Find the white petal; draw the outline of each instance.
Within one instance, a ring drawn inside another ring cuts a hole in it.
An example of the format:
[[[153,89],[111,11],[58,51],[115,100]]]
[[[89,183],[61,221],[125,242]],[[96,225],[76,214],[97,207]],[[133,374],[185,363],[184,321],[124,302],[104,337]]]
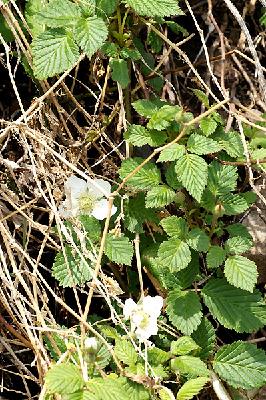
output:
[[[106,199],[102,199],[98,201],[97,201],[91,214],[93,216],[97,219],[100,220],[102,220],[106,218],[108,214],[108,210],[109,204],[107,200]],[[112,206],[111,215],[115,214],[117,210],[118,209],[114,206]]]
[[[111,191],[111,184],[108,182],[102,179],[94,179],[92,183],[92,181],[88,181],[87,184],[87,186],[90,192],[97,198],[101,198],[105,196],[107,197],[110,195]],[[94,182],[95,184],[95,185],[93,184]]]
[[[59,206],[58,210],[59,214],[62,218],[66,218],[75,217],[79,214],[79,209],[77,205],[75,207],[71,207],[66,198],[66,200],[62,202]]]
[[[126,300],[123,309],[123,314],[125,318],[125,319],[129,319],[132,314],[138,307],[136,303],[130,298]]]
[[[70,196],[72,197],[70,198],[78,198],[81,193],[86,192],[87,188],[87,182],[83,179],[76,177],[78,176],[72,175],[66,181],[64,186],[65,188],[65,193],[67,197]]]
[[[157,320],[156,318],[151,318],[149,321],[148,325],[144,328],[142,328],[138,327],[135,332],[136,335],[140,341],[145,341],[151,337],[149,336],[155,335],[158,333]]]
[[[163,307],[163,298],[160,296],[150,297],[152,296],[147,296],[145,297],[144,297],[142,305],[143,307],[144,312],[145,312],[152,316],[157,317],[160,315],[162,307]]]

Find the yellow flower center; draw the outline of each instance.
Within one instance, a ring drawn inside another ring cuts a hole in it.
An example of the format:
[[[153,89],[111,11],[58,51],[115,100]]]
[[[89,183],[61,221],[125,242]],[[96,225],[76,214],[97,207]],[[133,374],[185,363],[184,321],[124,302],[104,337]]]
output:
[[[83,214],[90,214],[94,208],[95,207],[96,199],[91,193],[87,192],[82,194],[81,194],[78,200],[79,204],[79,209],[82,215]]]

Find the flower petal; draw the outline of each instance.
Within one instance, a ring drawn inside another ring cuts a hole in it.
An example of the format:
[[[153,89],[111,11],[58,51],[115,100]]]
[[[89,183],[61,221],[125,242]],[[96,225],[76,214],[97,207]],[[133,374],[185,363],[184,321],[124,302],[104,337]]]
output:
[[[125,318],[125,319],[129,319],[132,314],[138,307],[136,303],[130,298],[126,300],[123,309],[123,314]]]
[[[83,179],[76,177],[78,176],[72,175],[66,180],[66,181],[64,185],[66,197],[70,196],[73,198],[78,198],[81,193],[86,192],[87,188],[87,182]]]
[[[102,200],[97,201],[95,205],[93,211],[92,209],[91,215],[95,217],[96,219],[101,220],[105,219],[107,217],[108,213],[108,209],[109,205],[108,200],[104,199],[100,199]],[[115,206],[112,206],[111,215],[113,215],[116,213],[117,209]]]
[[[87,182],[87,186],[89,191],[98,199],[99,199],[105,196],[109,196],[111,192],[111,184],[108,182],[102,179],[94,179],[92,183],[92,181]],[[95,183],[96,185],[92,184]]]
[[[160,315],[162,307],[163,307],[163,298],[160,296],[150,297],[152,296],[145,296],[142,302],[142,306],[145,313],[147,313],[151,316],[153,316],[157,318]]]
[[[137,336],[140,341],[145,341],[151,337],[149,336],[156,335],[158,332],[157,319],[155,318],[150,318],[148,324],[143,328],[138,327],[135,331],[136,336]]]

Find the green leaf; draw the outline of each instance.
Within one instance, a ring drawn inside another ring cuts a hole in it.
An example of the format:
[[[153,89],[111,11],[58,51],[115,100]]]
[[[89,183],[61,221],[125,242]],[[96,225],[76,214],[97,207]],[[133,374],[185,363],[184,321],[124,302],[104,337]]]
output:
[[[86,390],[80,390],[82,391],[77,391],[77,392],[65,395],[62,398],[62,400],[98,400],[92,393]],[[45,400],[50,400],[50,398],[48,399],[45,398]],[[53,399],[52,397],[51,400]]]
[[[191,89],[192,91],[203,104],[206,108],[209,108],[210,106],[208,97],[202,90],[196,89]]]
[[[256,345],[246,342],[236,341],[238,342],[223,346],[217,353],[213,362],[214,369],[220,377],[232,386],[236,388],[243,388],[245,389],[258,388],[266,384],[266,355],[264,351],[260,349],[257,349]]]
[[[132,144],[139,147],[148,144],[155,147],[162,145],[165,141],[167,137],[167,135],[163,132],[159,132],[154,130],[152,131],[148,130],[144,127],[140,125],[134,125],[134,124],[129,126],[128,130],[125,132],[124,136],[127,141]]]
[[[158,390],[158,395],[160,399],[161,400],[174,400],[176,399],[173,393],[169,388],[160,386]]]
[[[109,364],[112,357],[110,353],[110,350],[104,345],[102,345],[97,353],[95,361],[96,362],[99,369],[103,369]]]
[[[153,31],[149,31],[148,34],[147,39],[147,43],[151,48],[152,51],[156,53],[160,53],[161,50],[163,45],[163,40]]]
[[[257,281],[258,274],[257,269],[255,262],[250,260],[245,257],[238,255],[234,255],[236,256],[231,256],[226,260],[225,264],[224,273],[227,280],[230,284],[237,287],[250,292],[253,292],[255,285]]]
[[[215,196],[220,195],[224,195],[236,189],[238,176],[236,167],[228,165],[222,165],[214,160],[208,167],[208,179],[207,186],[211,193]]]
[[[111,59],[110,61],[110,65],[112,72],[111,76],[113,80],[117,82],[121,85],[122,89],[126,88],[130,82],[128,67],[127,62],[123,59]]]
[[[138,355],[132,344],[132,343],[127,340],[119,338],[116,342],[115,345],[114,350],[115,354],[119,360],[128,365],[135,364],[137,361]]]
[[[120,264],[131,265],[133,254],[133,246],[128,237],[127,237],[123,235],[119,236],[115,236],[110,233],[109,232],[106,239],[105,248],[104,252],[109,259],[114,262]]]
[[[212,115],[205,117],[201,119],[200,124],[200,128],[202,131],[206,136],[210,136],[211,134],[215,132],[216,129],[218,124],[217,123],[215,119],[214,119]]]
[[[82,389],[84,385],[84,381],[82,377],[82,374],[78,367],[72,364],[64,363],[53,365],[51,369],[49,369],[45,377],[45,383],[48,391],[53,393],[64,394],[70,394]]]
[[[187,150],[198,155],[202,155],[219,152],[222,148],[222,147],[219,143],[214,140],[198,134],[194,133],[195,134],[191,134],[187,142]]]
[[[243,157],[244,151],[239,132],[231,131],[229,132],[223,132],[222,139],[218,141],[223,147],[223,148],[230,156],[235,158],[238,157]]]
[[[170,146],[162,150],[159,157],[157,162],[162,162],[173,161],[177,160],[182,156],[185,154],[185,146],[174,143]]]
[[[82,224],[88,238],[93,242],[98,242],[101,236],[101,226],[99,220],[91,216],[87,215],[81,215],[78,217],[81,224]]]
[[[175,237],[161,243],[158,253],[159,261],[162,266],[166,266],[172,272],[176,272],[181,270],[187,267],[191,259],[191,253],[187,244],[179,239]]]
[[[120,57],[126,60],[129,59],[136,61],[141,59],[141,55],[139,51],[137,49],[133,48],[129,48],[123,47],[120,51]]]
[[[186,240],[187,239],[188,231],[188,226],[186,221],[184,218],[175,216],[169,216],[171,217],[163,218],[160,223],[160,224],[168,235],[171,237],[177,237],[182,240]]]
[[[148,191],[146,197],[146,207],[149,208],[156,208],[165,206],[171,203],[175,200],[176,196],[176,195],[175,191],[166,185],[162,185],[155,187]]]
[[[198,326],[202,318],[201,305],[198,297],[196,293],[189,291],[182,291],[179,289],[175,289],[170,291],[167,299],[167,306],[166,311],[168,315],[170,320],[173,324],[178,329],[185,335],[190,335]]]
[[[152,347],[148,349],[148,362],[153,366],[158,366],[158,365],[166,363],[171,357],[171,355],[170,353],[155,347]]]
[[[79,57],[79,50],[73,39],[72,33],[66,31],[62,28],[57,28],[55,29],[48,29],[44,32],[39,34],[36,38],[34,38],[32,43],[33,65],[34,74],[36,78],[42,80],[57,74],[63,72],[72,67]]]
[[[265,324],[266,320],[266,306],[262,304],[259,292],[250,293],[230,285],[225,279],[213,279],[212,277],[204,287],[201,292],[203,296],[204,302],[214,317],[224,326],[229,329],[233,329],[237,332],[252,332],[257,330]]]
[[[207,267],[211,269],[216,268],[217,268],[224,263],[226,256],[226,252],[222,247],[218,246],[211,246],[207,254],[206,260],[207,262]]]
[[[90,59],[94,53],[103,45],[108,35],[108,31],[104,21],[100,18],[93,16],[94,17],[80,18],[77,22],[73,32],[76,42],[86,54]]]
[[[90,261],[86,261],[81,260],[80,256],[75,253],[71,246],[67,245],[66,244],[65,249],[66,260],[62,251],[60,251],[56,256],[52,268],[52,276],[58,280],[60,286],[66,287],[74,287],[77,285],[82,285],[88,281],[92,279],[93,271]]]
[[[198,345],[191,337],[187,336],[182,336],[184,337],[181,337],[175,341],[172,341],[171,344],[170,352],[174,355],[186,355],[190,353],[200,349],[200,347]]]
[[[67,351],[67,347],[64,338],[64,333],[62,333],[61,336],[58,334],[53,332],[49,332],[49,336],[45,335],[43,336],[45,344],[45,346],[48,350],[52,359],[57,362],[60,357],[61,353],[65,353]],[[64,331],[64,327],[60,326],[61,330]],[[67,334],[66,330],[65,334]]]
[[[146,118],[151,118],[154,113],[159,110],[162,106],[167,104],[165,102],[159,99],[150,100],[144,99],[142,100],[138,100],[132,103],[132,106],[138,114]]]
[[[135,175],[128,179],[127,184],[129,186],[135,187],[135,188],[143,190],[148,190],[152,187],[159,185],[161,181],[161,177],[160,172],[156,165],[152,163],[146,163]],[[124,179],[144,161],[145,160],[141,158],[138,157],[134,158],[130,158],[123,161],[121,167],[119,171],[119,175],[121,179]]]
[[[171,361],[171,366],[172,370],[176,371],[182,374],[188,374],[194,377],[199,376],[203,376],[208,377],[209,375],[209,371],[206,365],[200,358],[187,355],[183,355],[185,356],[180,356],[172,360]]]
[[[228,232],[231,238],[232,237],[238,236],[241,237],[246,238],[250,240],[252,240],[252,237],[249,232],[246,226],[240,223],[236,223],[230,225],[225,228]]]
[[[78,5],[68,0],[50,0],[48,4],[39,12],[38,16],[38,20],[42,23],[52,28],[67,27],[75,24],[77,19],[81,16],[81,10]]]
[[[124,222],[125,226],[130,232],[137,233],[142,233],[144,232],[143,228],[143,224],[147,221],[153,222],[157,224],[159,223],[159,219],[156,214],[155,209],[150,209],[146,208],[145,203],[145,197],[144,193],[140,192],[136,196],[129,199],[126,207],[125,208],[125,217]],[[140,214],[139,210],[143,210]]]
[[[177,179],[177,176],[175,170],[175,164],[171,162],[166,171],[165,174],[166,181],[169,186],[176,190],[179,190],[183,188],[183,186],[181,182]]]
[[[3,15],[1,13],[0,15],[0,33],[5,41],[7,42],[11,42],[15,39],[12,32],[9,27]]]
[[[169,127],[172,121],[174,121],[178,113],[182,112],[182,109],[178,106],[164,105],[157,111],[153,113],[149,122],[147,126],[148,128],[154,130],[152,129],[159,130],[159,131],[164,130]]]
[[[249,250],[252,246],[252,241],[246,237],[238,236],[234,236],[233,238],[229,238],[226,242],[225,245],[225,249],[227,253],[234,254],[240,254],[244,253]]]
[[[184,14],[178,5],[177,0],[151,0],[147,1],[137,0],[126,0],[127,4],[134,9],[137,14],[150,17],[161,16],[161,17],[175,15],[182,15]]]
[[[215,329],[213,327],[210,321],[205,317],[201,320],[200,324],[197,328],[191,335],[195,342],[201,347],[201,351],[197,354],[201,359],[206,359],[213,353],[216,339]]]
[[[47,3],[48,5],[48,0],[42,0],[44,1],[36,0],[27,0],[25,6],[25,18],[33,36],[34,37],[35,37],[39,34],[44,31],[45,27],[45,26],[39,19],[39,14],[46,6]]]
[[[190,247],[199,252],[207,252],[210,245],[210,240],[208,236],[204,231],[199,228],[194,228],[189,232],[188,236],[187,243]]]
[[[117,6],[118,0],[96,0],[96,12],[102,14],[105,16],[109,16],[113,14],[115,11]]]
[[[240,195],[236,194],[229,193],[225,195],[220,197],[220,202],[224,209],[224,214],[229,215],[236,215],[242,213],[247,210],[249,206],[245,199]]]
[[[209,380],[207,377],[199,377],[197,378],[188,380],[179,390],[177,394],[176,400],[189,400],[194,398],[194,396],[198,395],[205,385]]]
[[[189,35],[189,32],[185,28],[174,21],[165,21],[166,24],[170,29],[173,33],[177,34],[182,33],[182,34],[184,37]]]
[[[191,195],[193,197],[198,201],[200,201],[203,191],[207,183],[207,171],[208,167],[206,162],[200,157],[196,155],[192,154],[185,154],[178,160],[177,160],[175,169],[177,174],[178,178]]]
[[[115,43],[111,42],[106,42],[102,45],[101,49],[101,53],[102,51],[106,56],[110,57],[114,57],[114,58],[119,56],[119,49],[117,45]]]

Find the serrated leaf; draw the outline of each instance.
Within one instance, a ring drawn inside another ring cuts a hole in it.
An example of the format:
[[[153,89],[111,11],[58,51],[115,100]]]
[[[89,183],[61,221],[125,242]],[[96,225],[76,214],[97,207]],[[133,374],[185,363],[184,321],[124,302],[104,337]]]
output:
[[[237,332],[252,332],[257,330],[264,325],[266,318],[266,306],[262,304],[259,292],[250,293],[241,289],[235,287],[231,285],[224,279],[216,279],[212,278],[204,287],[201,292],[203,296],[204,302],[214,317],[224,326],[229,329],[233,329]]]
[[[201,305],[198,297],[196,293],[189,291],[182,291],[179,289],[175,289],[170,291],[167,299],[167,306],[166,311],[168,315],[170,320],[173,324],[178,329],[185,335],[189,335],[197,328],[200,323],[202,318]]]
[[[252,237],[249,232],[246,226],[240,223],[236,223],[230,225],[225,228],[228,232],[231,238],[237,236],[246,238],[250,240],[252,240]]]
[[[80,256],[75,253],[71,246],[65,246],[65,250],[66,260],[62,251],[60,251],[56,256],[52,268],[52,276],[58,280],[60,286],[67,287],[74,287],[77,285],[82,285],[88,281],[92,279],[93,274],[93,270],[89,261],[85,262],[86,261],[81,260]]]
[[[185,154],[185,146],[174,143],[170,146],[162,150],[159,157],[157,162],[162,162],[173,161],[177,160],[182,156]]]
[[[105,248],[104,252],[109,259],[114,262],[120,264],[131,265],[131,263],[133,255],[133,246],[128,237],[127,237],[123,235],[119,236],[115,236],[110,233],[109,233],[106,238]]]
[[[100,14],[106,17],[112,15],[115,11],[117,6],[118,0],[96,0],[96,12],[99,13],[100,11]]]
[[[132,343],[127,340],[119,338],[116,342],[115,345],[114,350],[115,354],[119,360],[128,365],[135,364],[137,361],[138,355],[132,344]]]
[[[198,155],[202,155],[219,152],[222,148],[222,147],[219,143],[212,139],[195,133],[191,134],[187,142],[187,150],[191,152]]]
[[[165,105],[153,113],[147,126],[148,128],[153,130],[154,129],[160,131],[164,130],[169,127],[172,121],[174,121],[178,113],[182,112],[182,110],[179,106]]]
[[[205,377],[209,376],[209,371],[205,363],[197,357],[186,355],[182,356],[180,356],[172,360],[171,361],[171,368],[175,371],[177,371],[182,374],[188,374],[194,377],[199,376],[205,376]]]
[[[224,214],[229,215],[236,215],[242,213],[248,209],[249,207],[248,203],[246,201],[242,196],[237,194],[227,193],[227,194],[220,197],[220,202],[224,209]]]
[[[65,395],[62,398],[62,400],[98,400],[92,393],[86,390],[80,390],[82,391],[77,391],[77,392]],[[45,397],[45,400],[53,400],[49,398],[46,399]]]
[[[208,236],[202,229],[198,228],[194,228],[189,232],[187,240],[187,243],[190,247],[199,252],[207,252],[210,245],[210,240]]]
[[[148,362],[153,366],[158,366],[158,365],[166,363],[171,357],[171,354],[159,348],[153,347],[148,349]]]
[[[163,40],[153,31],[149,31],[148,34],[147,39],[147,43],[151,48],[152,51],[156,53],[160,53],[161,50],[163,45]]]
[[[184,218],[175,216],[171,216],[161,220],[160,224],[168,235],[171,237],[177,237],[182,240],[186,240],[188,233],[188,226],[186,221]]]
[[[77,19],[81,16],[81,10],[78,5],[68,0],[50,0],[48,4],[38,13],[38,20],[42,23],[52,28],[64,27],[75,24]]]
[[[207,183],[207,171],[208,167],[206,162],[200,157],[196,155],[192,154],[184,154],[176,163],[175,169],[178,178],[191,195],[193,197],[198,201],[200,201],[203,191]]]
[[[179,239],[175,237],[163,242],[160,246],[158,252],[158,256],[159,262],[162,266],[166,266],[172,272],[176,272],[186,268],[191,260],[191,253],[187,244]]]
[[[209,102],[208,96],[201,90],[197,89],[191,89],[192,91],[202,103],[206,108],[209,108],[210,107]]]
[[[230,284],[234,286],[248,291],[252,293],[257,282],[258,273],[257,268],[255,262],[250,260],[245,257],[238,255],[233,256],[229,256],[225,263],[224,273],[227,280]]]
[[[42,80],[65,71],[70,68],[79,59],[79,51],[78,47],[75,43],[71,32],[67,32],[62,28],[58,28],[54,29],[48,29],[34,38],[31,47],[32,47],[33,61],[33,70],[36,78]]]
[[[98,327],[101,333],[105,336],[109,338],[117,340],[118,339],[120,339],[120,336],[116,329],[108,325],[103,325],[99,324]]]
[[[136,60],[140,60],[141,59],[141,55],[139,51],[137,49],[133,48],[125,48],[125,47],[120,50],[120,57],[126,59]]]
[[[173,393],[169,388],[165,387],[160,387],[158,391],[158,395],[160,399],[161,400],[176,400],[176,399]]]
[[[102,345],[97,353],[95,361],[97,364],[98,368],[103,369],[110,363],[111,356],[110,351],[105,345]]]
[[[81,18],[77,21],[76,25],[73,30],[74,37],[76,42],[86,54],[90,59],[94,53],[102,46],[107,38],[108,34],[108,30],[104,22],[101,18],[94,16],[85,18],[85,17]]]
[[[239,133],[234,131],[229,131],[231,132],[223,132],[222,138],[218,141],[223,147],[226,152],[232,157],[234,157],[234,158],[243,156],[244,152],[243,145]]]
[[[93,242],[98,242],[101,236],[101,226],[99,222],[100,221],[93,217],[88,215],[81,215],[78,217],[87,235],[87,239],[88,238]]]
[[[122,89],[126,88],[130,82],[128,67],[127,62],[123,59],[111,59],[110,62],[110,66],[112,71],[111,75],[113,80],[117,82],[121,85]]]
[[[236,167],[228,165],[222,165],[215,161],[208,166],[208,179],[207,186],[211,193],[215,196],[220,195],[224,195],[233,191],[236,189],[238,176]]]
[[[192,379],[191,379],[186,382],[185,383],[179,390],[177,394],[176,400],[189,400],[194,398],[194,396],[198,395],[205,385],[209,380],[207,377],[200,377]]]
[[[157,224],[160,220],[156,214],[155,209],[147,208],[145,206],[145,197],[144,193],[140,192],[136,196],[129,199],[126,207],[125,208],[125,217],[124,222],[125,226],[130,232],[137,233],[143,233],[143,224],[147,221],[153,222]],[[140,214],[139,210],[143,210]]]
[[[155,147],[159,146],[163,144],[167,138],[167,136],[164,132],[160,132],[153,130],[151,131],[140,125],[136,125],[132,124],[134,125],[130,125],[124,135],[125,139],[130,143],[136,146],[140,147],[144,145],[148,144]]]
[[[191,336],[195,341],[201,348],[201,350],[197,355],[202,359],[206,359],[213,353],[216,339],[215,329],[213,327],[210,321],[205,317],[204,317],[201,322],[197,329],[193,332]]]
[[[217,268],[224,263],[226,256],[226,252],[222,247],[218,246],[211,246],[207,254],[206,259],[208,268],[213,269],[213,268]]]
[[[127,4],[134,9],[135,12],[140,15],[148,16],[152,17],[157,16],[166,17],[164,16],[178,15],[182,15],[184,14],[178,5],[177,0],[152,0],[148,1],[136,0],[126,0]]]
[[[39,21],[39,14],[46,6],[47,3],[48,5],[48,0],[38,1],[40,0],[27,0],[25,5],[25,9],[24,14],[28,25],[34,38],[35,37],[39,34],[44,31],[45,27],[45,25]]]
[[[101,53],[102,52],[109,57],[111,57],[115,58],[119,56],[119,49],[117,45],[115,43],[111,42],[106,42],[102,45],[101,49]]]
[[[76,365],[67,363],[60,363],[62,364],[57,364],[53,366],[48,371],[45,377],[45,383],[48,391],[53,393],[64,394],[68,394],[73,393],[83,388],[84,382],[81,371],[79,369]]]
[[[169,186],[176,190],[179,190],[183,188],[183,186],[181,182],[177,179],[177,176],[175,170],[175,164],[171,162],[166,171],[165,174],[166,181]]]
[[[200,347],[191,337],[187,336],[182,336],[184,337],[181,337],[175,341],[172,341],[171,344],[170,352],[174,355],[187,355],[190,353],[200,349]]]
[[[257,349],[256,345],[246,342],[236,341],[238,342],[223,346],[217,353],[213,362],[214,369],[220,377],[232,386],[236,388],[243,388],[245,389],[258,388],[266,384],[266,356],[264,351],[260,349]]]
[[[217,123],[215,119],[211,116],[207,116],[207,117],[202,118],[200,122],[200,127],[202,131],[206,136],[210,136],[216,129],[218,124]]]
[[[230,238],[226,241],[225,246],[225,251],[226,249],[227,253],[234,254],[240,254],[244,253],[249,250],[252,246],[252,241],[246,237],[239,236],[235,236],[232,238]]]
[[[132,106],[138,114],[146,118],[151,118],[154,113],[159,110],[162,106],[167,104],[165,102],[159,99],[149,100],[145,99],[141,99],[136,101],[132,103]]]
[[[161,177],[160,172],[156,165],[152,163],[146,163],[135,175],[128,179],[127,185],[140,189],[144,190],[148,190],[152,187],[159,185],[161,181]],[[134,158],[130,158],[123,161],[121,167],[119,171],[119,175],[121,179],[124,179],[145,160],[141,158],[138,157]]]
[[[163,207],[171,203],[175,200],[176,196],[176,195],[175,191],[166,185],[162,185],[155,187],[148,191],[146,197],[146,207],[149,208],[154,208]]]
[[[182,33],[182,34],[184,37],[189,35],[189,32],[182,26],[174,21],[165,21],[166,24],[170,29],[173,33],[177,34]]]
[[[59,358],[61,354],[67,351],[67,347],[64,338],[58,334],[53,332],[49,332],[49,335],[45,335],[43,336],[46,348],[47,348],[53,360],[58,361]],[[63,330],[64,330],[64,327],[59,327]]]

